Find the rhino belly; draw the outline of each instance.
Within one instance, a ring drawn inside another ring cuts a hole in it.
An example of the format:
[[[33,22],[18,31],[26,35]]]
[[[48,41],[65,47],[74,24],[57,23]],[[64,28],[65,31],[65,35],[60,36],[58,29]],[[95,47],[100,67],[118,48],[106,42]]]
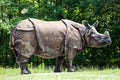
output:
[[[54,58],[60,55],[63,55],[64,47],[64,37],[61,35],[55,35],[48,33],[50,34],[44,34],[44,37],[40,38],[41,39],[37,40],[42,42],[39,42],[38,52],[39,50],[38,55],[39,56],[45,58]]]
[[[55,58],[61,55],[61,52],[57,50],[49,48],[47,48],[46,52],[42,52],[37,55],[43,58],[50,59],[51,58]]]
[[[42,51],[39,47],[38,50],[37,55],[43,58],[49,58],[47,59],[51,58],[55,58],[61,55],[63,55],[63,53],[64,47],[62,46],[64,46],[62,42],[61,41],[57,42],[55,40],[53,44],[53,41],[48,40],[51,42],[46,42],[48,41],[44,42],[47,44],[43,46],[45,47],[42,48]]]

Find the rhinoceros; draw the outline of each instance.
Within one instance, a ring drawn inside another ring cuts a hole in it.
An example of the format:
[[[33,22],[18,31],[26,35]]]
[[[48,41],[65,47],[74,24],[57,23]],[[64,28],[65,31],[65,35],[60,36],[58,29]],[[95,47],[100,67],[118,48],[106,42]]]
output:
[[[58,21],[45,21],[32,18],[28,18],[28,19],[23,20],[19,23],[14,28],[11,32],[10,37],[10,46],[11,48],[14,52],[16,57],[16,61],[19,65],[21,70],[21,74],[29,74],[31,73],[28,68],[27,65],[28,60],[32,55],[36,55],[41,57],[44,58],[50,59],[52,58],[56,58],[56,66],[54,72],[61,72],[61,69],[60,69],[65,57],[66,57],[66,63],[68,71],[69,72],[74,72],[74,67],[73,69],[72,63],[77,51],[83,51],[87,48],[85,47],[96,47],[98,48],[107,46],[111,44],[111,39],[108,31],[104,31],[106,32],[103,34],[97,32],[96,28],[98,25],[98,21],[97,21],[92,25],[89,24],[87,20],[83,20],[81,24],[67,19],[62,19]]]

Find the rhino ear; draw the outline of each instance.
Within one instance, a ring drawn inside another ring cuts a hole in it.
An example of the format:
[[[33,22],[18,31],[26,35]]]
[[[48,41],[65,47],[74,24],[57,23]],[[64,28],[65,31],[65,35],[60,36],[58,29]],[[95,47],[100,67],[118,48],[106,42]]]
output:
[[[87,20],[82,20],[82,24],[88,28],[89,30],[91,28],[90,25],[89,25]]]
[[[96,22],[92,25],[96,28],[98,26],[99,22],[97,19]]]

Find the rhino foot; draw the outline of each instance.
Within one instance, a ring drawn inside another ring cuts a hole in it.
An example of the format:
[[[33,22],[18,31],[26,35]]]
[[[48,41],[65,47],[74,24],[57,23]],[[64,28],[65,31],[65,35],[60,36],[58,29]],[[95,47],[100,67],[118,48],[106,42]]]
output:
[[[62,71],[59,69],[55,69],[54,72],[57,72],[55,73],[60,72]]]
[[[21,74],[31,74],[31,72],[29,70],[25,69],[21,71]]]
[[[70,67],[68,70],[68,72],[75,72],[74,68]]]

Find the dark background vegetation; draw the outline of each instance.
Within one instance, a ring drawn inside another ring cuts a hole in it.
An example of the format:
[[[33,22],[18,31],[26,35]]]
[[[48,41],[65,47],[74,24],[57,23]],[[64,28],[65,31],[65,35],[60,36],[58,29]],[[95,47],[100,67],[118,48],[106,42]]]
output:
[[[118,0],[0,0],[0,66],[5,67],[15,67],[18,65],[14,62],[16,62],[14,55],[10,49],[9,46],[9,42],[10,32],[13,27],[20,21],[29,17],[34,18],[50,21],[48,20],[59,20],[65,18],[81,23],[82,20],[84,19],[88,20],[90,24],[92,24],[97,20],[99,20],[100,23],[98,28],[96,29],[101,33],[102,33],[106,30],[108,30],[110,33],[112,40],[112,45],[111,45],[107,47],[98,49],[94,48],[88,48],[83,52],[82,53],[78,52],[73,64],[76,66],[91,66],[106,67],[110,67],[115,66],[120,67],[120,21],[120,1]],[[45,66],[50,66],[55,65],[55,59],[48,59],[50,60],[40,58],[40,57],[33,56],[30,60],[29,64],[32,64],[33,66],[37,66],[41,64]]]

